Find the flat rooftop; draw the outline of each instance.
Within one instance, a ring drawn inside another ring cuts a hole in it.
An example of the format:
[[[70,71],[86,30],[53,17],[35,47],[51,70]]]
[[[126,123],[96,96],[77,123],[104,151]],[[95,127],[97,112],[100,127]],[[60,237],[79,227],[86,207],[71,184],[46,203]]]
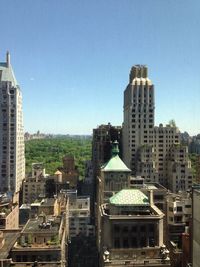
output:
[[[42,218],[42,216],[37,217],[39,218],[34,219],[30,219],[25,226],[24,230],[23,228],[23,233],[52,233],[54,234],[58,232],[60,227],[61,219],[60,217],[46,216],[45,222],[44,223],[44,218]]]

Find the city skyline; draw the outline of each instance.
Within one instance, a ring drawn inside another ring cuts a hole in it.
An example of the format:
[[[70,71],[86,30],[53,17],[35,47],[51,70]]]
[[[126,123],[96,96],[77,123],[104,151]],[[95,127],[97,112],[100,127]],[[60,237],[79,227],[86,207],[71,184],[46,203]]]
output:
[[[149,78],[154,81],[156,110],[155,125],[160,123],[167,124],[170,119],[174,119],[177,125],[182,132],[186,131],[193,135],[200,133],[200,124],[198,99],[200,99],[200,80],[198,72],[200,65],[198,49],[200,42],[199,32],[200,20],[198,13],[200,3],[193,1],[192,5],[185,1],[136,1],[104,1],[100,2],[87,0],[83,3],[76,1],[60,1],[58,5],[53,1],[37,1],[33,3],[29,1],[20,1],[20,4],[9,1],[1,1],[2,17],[2,40],[0,50],[0,61],[4,62],[7,49],[11,52],[11,62],[23,94],[24,123],[25,131],[34,132],[38,130],[47,133],[76,134],[91,134],[93,129],[98,125],[110,122],[114,125],[121,125],[123,120],[123,90],[128,83],[128,72],[134,64],[146,64],[149,69]],[[7,14],[9,14],[9,25],[6,21]]]

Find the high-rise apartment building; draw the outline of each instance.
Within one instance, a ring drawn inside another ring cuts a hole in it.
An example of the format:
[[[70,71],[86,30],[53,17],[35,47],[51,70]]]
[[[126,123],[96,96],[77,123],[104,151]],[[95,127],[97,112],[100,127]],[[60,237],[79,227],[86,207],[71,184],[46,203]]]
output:
[[[123,138],[123,159],[126,164],[132,171],[134,175],[141,175],[148,182],[157,182],[172,190],[174,192],[181,190],[185,191],[192,186],[192,173],[190,160],[188,158],[188,151],[186,147],[180,145],[180,132],[173,121],[164,127],[161,123],[158,127],[154,125],[155,106],[154,95],[154,86],[148,76],[148,70],[146,66],[142,65],[136,65],[131,68],[129,79],[129,83],[124,93],[124,121],[122,134]],[[179,155],[179,159],[174,156]]]
[[[10,63],[10,56],[8,52],[7,55],[6,62],[0,63],[0,105],[1,103],[0,112],[0,191],[2,192],[9,191],[14,192],[18,192],[21,186],[22,180],[25,176],[25,168],[24,145],[23,118],[22,113],[22,96],[21,92]]]
[[[154,111],[155,107],[154,98],[154,87],[151,81],[148,77],[148,70],[146,66],[137,65],[132,67],[129,78],[129,83],[124,93],[124,114],[123,137],[123,158],[128,167],[136,174],[137,151],[142,145],[146,145],[153,146],[154,138]]]

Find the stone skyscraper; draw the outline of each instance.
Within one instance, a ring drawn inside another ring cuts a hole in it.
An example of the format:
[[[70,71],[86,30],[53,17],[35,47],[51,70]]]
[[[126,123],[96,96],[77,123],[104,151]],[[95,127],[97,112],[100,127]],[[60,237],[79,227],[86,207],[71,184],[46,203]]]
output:
[[[124,114],[123,137],[123,158],[128,167],[132,169],[133,173],[136,173],[136,168],[137,154],[138,148],[145,144],[153,145],[153,138],[154,116],[154,87],[151,81],[148,77],[148,70],[146,66],[136,65],[131,68],[129,79],[129,83],[124,93]]]
[[[180,132],[173,121],[164,127],[161,123],[158,127],[154,125],[154,112],[155,108],[154,93],[154,86],[148,76],[148,70],[146,66],[142,65],[136,65],[131,68],[129,79],[129,83],[124,93],[124,119],[122,137],[123,135],[123,159],[126,165],[131,169],[133,174],[142,176],[147,182],[158,182],[174,192],[178,192],[180,190],[184,191],[191,187],[192,183],[192,176],[191,163],[188,157],[188,151],[187,147],[180,144]]]
[[[4,192],[9,191],[14,193],[19,191],[22,181],[25,176],[25,167],[24,144],[23,119],[22,112],[22,95],[18,84],[12,69],[10,62],[10,56],[8,52],[7,53],[6,62],[0,63],[0,127],[0,192]]]

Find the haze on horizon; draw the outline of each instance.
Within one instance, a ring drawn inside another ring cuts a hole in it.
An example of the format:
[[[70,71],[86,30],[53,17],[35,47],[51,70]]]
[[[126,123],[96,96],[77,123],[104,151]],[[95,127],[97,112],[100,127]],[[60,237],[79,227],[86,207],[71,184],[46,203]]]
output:
[[[93,128],[101,124],[121,125],[123,121],[123,92],[128,82],[130,67],[136,64],[147,64],[149,71],[149,77],[155,86],[155,114],[156,126],[160,123],[167,124],[169,120],[174,119],[181,132],[187,131],[191,136],[200,133],[200,77],[199,73],[200,65],[200,56],[199,52],[200,42],[200,19],[199,15],[200,5],[199,1],[173,0],[164,1],[156,0],[129,0],[125,1],[115,0],[104,0],[68,1],[62,0],[58,1],[24,1],[1,0],[1,31],[0,62],[4,62],[7,49],[11,54],[11,63],[23,94],[24,125],[26,131],[33,133],[39,130],[44,133],[79,134],[91,134]]]

